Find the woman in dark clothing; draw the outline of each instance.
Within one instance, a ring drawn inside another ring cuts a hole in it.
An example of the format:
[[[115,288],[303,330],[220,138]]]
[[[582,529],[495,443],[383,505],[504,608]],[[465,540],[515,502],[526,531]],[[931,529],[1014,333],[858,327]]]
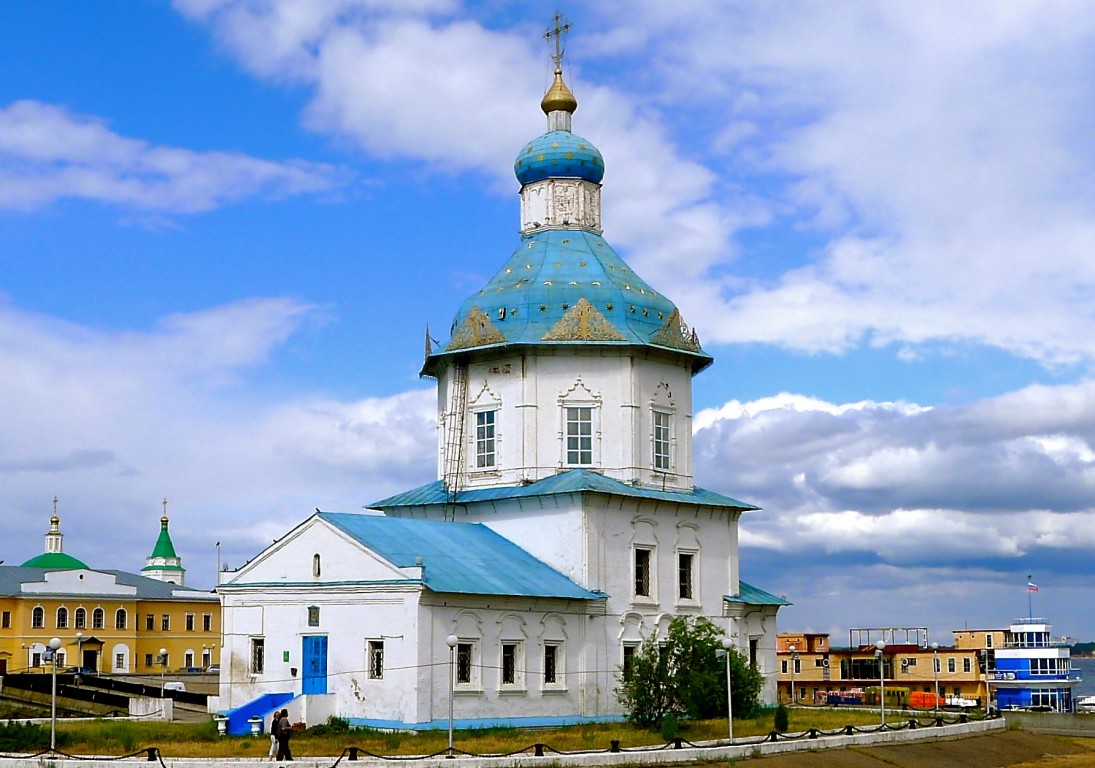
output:
[[[277,760],[281,760],[292,761],[292,757],[289,744],[291,731],[291,723],[289,720],[287,709],[283,709],[278,722],[277,739],[278,737],[278,749]]]

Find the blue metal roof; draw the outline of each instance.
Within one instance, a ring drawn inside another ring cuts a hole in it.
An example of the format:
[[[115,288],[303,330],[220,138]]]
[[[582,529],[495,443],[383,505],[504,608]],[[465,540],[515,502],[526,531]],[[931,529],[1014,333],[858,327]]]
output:
[[[455,503],[459,504],[575,493],[592,493],[654,500],[694,506],[720,507],[744,511],[760,508],[702,488],[694,488],[690,491],[665,490],[627,484],[587,469],[574,469],[548,477],[529,485],[509,486],[463,490],[457,493]],[[443,481],[439,480],[370,504],[371,508],[386,510],[403,507],[453,504],[455,499],[446,491]]]
[[[484,525],[430,520],[393,518],[376,515],[319,512],[319,517],[337,527],[397,567],[415,567],[421,557],[424,568],[423,583],[434,592],[488,595],[500,595],[591,600],[603,599],[604,595],[590,592]]]
[[[428,357],[422,372],[432,376],[440,359],[467,349],[505,348],[515,345],[559,346],[576,345],[638,346],[659,348],[691,358],[694,372],[707,367],[712,361],[689,331],[684,333],[675,305],[637,276],[600,235],[584,229],[550,229],[528,233],[499,272],[479,291],[466,299],[458,310],[450,327],[450,341]],[[587,318],[580,332],[569,332],[563,316],[573,321],[573,314],[583,298],[600,317]],[[469,333],[468,323],[479,320],[474,333]]]
[[[541,135],[524,146],[516,159],[514,168],[515,174],[522,185],[552,177],[578,178],[598,184],[604,176],[604,162],[600,152],[591,142],[566,130],[554,130]]]
[[[784,598],[778,597],[758,588],[739,580],[739,594],[723,596],[726,602],[739,603],[748,605],[779,606],[791,605],[792,603]]]
[[[136,588],[135,594],[116,596],[122,599],[176,599],[217,600],[216,596],[210,592],[161,581],[136,574],[112,569],[94,569],[86,568],[81,569],[114,576],[118,585]],[[22,585],[26,583],[45,582],[47,573],[59,569],[22,566],[0,566],[0,596],[43,596],[62,593],[22,593]],[[176,598],[179,592],[186,593],[186,598]]]

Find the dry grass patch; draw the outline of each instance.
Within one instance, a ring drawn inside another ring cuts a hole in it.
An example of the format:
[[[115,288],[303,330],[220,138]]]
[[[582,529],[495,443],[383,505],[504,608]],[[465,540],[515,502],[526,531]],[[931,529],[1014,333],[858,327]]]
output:
[[[59,733],[65,733],[65,751],[70,754],[118,756],[151,746],[158,747],[164,757],[262,757],[268,755],[269,737],[220,737],[212,721],[198,724],[116,721],[92,722],[58,722]],[[541,742],[558,751],[608,750],[611,741],[616,740],[624,747],[660,745],[665,742],[659,733],[638,729],[626,723],[603,723],[539,729],[498,728],[456,731],[454,742],[457,750],[475,754],[511,753]],[[447,748],[447,733],[443,730],[409,733],[355,729],[341,733],[299,733],[292,736],[291,747],[295,756],[308,757],[337,756],[350,745],[381,755],[414,755],[439,753]],[[815,728],[828,731],[848,725],[872,725],[878,722],[878,712],[846,710],[817,710],[796,708],[791,710],[789,731],[797,732]],[[679,734],[684,740],[695,742],[726,738],[726,719],[681,722]],[[743,738],[765,735],[773,729],[773,710],[767,710],[754,719],[734,719],[734,737]],[[895,724],[905,719],[895,714],[888,719]]]

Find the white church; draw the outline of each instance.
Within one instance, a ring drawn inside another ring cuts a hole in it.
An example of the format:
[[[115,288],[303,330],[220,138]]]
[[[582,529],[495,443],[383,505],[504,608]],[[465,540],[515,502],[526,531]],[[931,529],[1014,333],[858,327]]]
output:
[[[315,724],[334,714],[356,725],[408,729],[439,728],[448,723],[450,691],[456,727],[547,725],[622,718],[615,693],[623,664],[642,642],[658,637],[674,616],[705,616],[726,630],[741,652],[765,675],[764,699],[775,701],[776,611],[787,602],[740,580],[738,523],[751,505],[693,485],[692,378],[713,362],[672,302],[631,270],[602,236],[601,199],[604,160],[595,145],[570,130],[577,101],[564,82],[558,54],[553,83],[541,102],[549,130],[520,149],[514,168],[520,187],[521,237],[515,251],[492,279],[459,306],[446,344],[428,348],[422,374],[437,380],[439,480],[371,504],[372,514],[316,512],[239,570],[222,574],[223,644],[220,695],[210,706],[231,715],[234,729],[248,716],[287,706],[295,719]]]

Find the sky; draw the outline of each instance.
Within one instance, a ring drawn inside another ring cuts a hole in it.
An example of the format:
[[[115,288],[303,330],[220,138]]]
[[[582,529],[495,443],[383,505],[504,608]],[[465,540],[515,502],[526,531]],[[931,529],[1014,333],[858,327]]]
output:
[[[1081,2],[604,2],[560,6],[570,22],[565,75],[579,102],[573,128],[604,153],[604,235],[636,272],[676,303],[716,363],[695,378],[696,483],[763,508],[741,520],[744,580],[793,602],[780,612],[780,630],[831,632],[839,645],[851,627],[925,627],[943,643],[952,629],[998,627],[1033,610],[1063,635],[1095,640],[1095,126],[1095,6]],[[0,412],[0,559],[14,565],[40,552],[56,495],[67,550],[95,567],[139,570],[154,544],[164,497],[190,585],[212,588],[218,560],[235,568],[317,509],[348,512],[436,477],[433,382],[419,379],[425,328],[440,337],[464,297],[480,288],[517,246],[520,216],[512,163],[523,143],[546,130],[538,103],[552,76],[545,31],[556,5],[448,0],[102,0],[98,3],[11,1],[0,4]]]

